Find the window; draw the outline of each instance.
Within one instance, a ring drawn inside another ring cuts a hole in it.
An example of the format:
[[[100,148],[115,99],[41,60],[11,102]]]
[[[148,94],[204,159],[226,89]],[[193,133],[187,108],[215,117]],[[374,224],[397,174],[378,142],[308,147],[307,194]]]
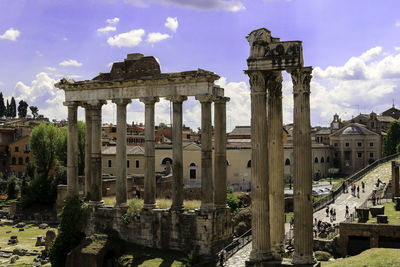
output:
[[[335,152],[334,155],[337,159],[339,156],[338,152]]]
[[[372,143],[371,141],[369,144],[370,147],[373,147],[374,145],[373,141]]]
[[[324,156],[323,158],[322,156],[320,162],[322,163],[326,162],[324,160]]]
[[[26,143],[24,145],[24,151],[25,153],[29,153],[29,145],[30,144]]]
[[[19,147],[17,146],[14,147],[14,152],[19,152]]]
[[[14,157],[12,157],[12,165],[16,165],[16,158]]]
[[[26,164],[30,162],[30,158],[28,157],[26,157],[25,162]]]
[[[251,160],[249,160],[247,164],[247,168],[251,168]]]
[[[24,158],[20,157],[18,159],[18,165],[23,165],[23,159]]]
[[[357,142],[357,147],[362,147],[362,143],[361,142]]]
[[[172,159],[168,157],[166,157],[162,160],[161,165],[166,165],[167,163],[168,161],[171,166],[172,164]]]
[[[374,153],[372,152],[370,152],[369,155],[370,158],[374,158]]]
[[[330,157],[328,156],[326,161],[327,161],[328,164],[330,161]]]
[[[290,161],[288,157],[285,161],[285,166],[290,166]]]
[[[109,159],[108,162],[108,167],[111,168],[112,166],[112,160]]]
[[[351,151],[345,151],[344,155],[344,159],[349,161],[350,159],[351,161]]]
[[[140,168],[140,161],[138,160],[135,161],[135,166],[136,168]]]
[[[334,147],[338,147],[338,143],[336,141],[334,144]]]
[[[318,163],[318,158],[316,157],[315,156],[314,163]]]
[[[357,152],[357,156],[358,158],[362,158],[362,152]]]
[[[348,143],[347,141],[345,144],[345,147],[349,147],[350,145],[349,141]]]
[[[192,179],[196,179],[197,175],[197,168],[196,164],[192,162],[191,164],[190,162],[189,169],[189,178]]]
[[[127,160],[127,168],[130,168],[130,160]]]

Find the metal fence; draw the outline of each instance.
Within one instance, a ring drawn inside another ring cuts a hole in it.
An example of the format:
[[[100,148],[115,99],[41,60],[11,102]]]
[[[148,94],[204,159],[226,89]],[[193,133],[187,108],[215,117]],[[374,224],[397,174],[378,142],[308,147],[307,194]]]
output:
[[[398,154],[391,155],[380,159],[375,161],[371,164],[345,179],[348,183],[349,184],[353,183],[359,180],[366,174],[371,171],[379,165],[386,162],[390,161],[400,156],[400,153],[396,153]],[[343,184],[330,194],[313,203],[313,211],[315,212],[320,210],[326,206],[328,204],[334,203],[334,201],[344,190]]]
[[[216,254],[216,257],[219,261],[219,256],[225,249],[225,260],[229,259],[229,258],[246,245],[251,242],[252,238],[251,233],[251,229],[250,229],[244,233],[244,234],[237,238],[223,249]]]

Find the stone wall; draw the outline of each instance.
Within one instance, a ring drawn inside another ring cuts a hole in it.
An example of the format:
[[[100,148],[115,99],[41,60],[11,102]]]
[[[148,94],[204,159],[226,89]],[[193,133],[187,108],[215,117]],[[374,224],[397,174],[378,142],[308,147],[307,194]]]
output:
[[[400,225],[381,225],[371,224],[349,223],[340,223],[340,237],[338,240],[338,253],[343,257],[347,255],[352,254],[351,251],[363,250],[359,247],[356,247],[358,243],[362,244],[367,248],[385,247],[390,248],[398,247],[400,247]]]
[[[126,220],[121,218],[124,213],[123,210],[114,208],[109,206],[89,206],[89,213],[86,234],[100,233],[112,230],[118,232],[121,239],[142,246],[163,249],[169,249],[211,257],[218,251],[231,241],[232,235],[231,217],[229,209],[220,209],[206,213],[198,211],[190,211],[178,212],[160,209],[156,209],[148,211],[142,211]]]

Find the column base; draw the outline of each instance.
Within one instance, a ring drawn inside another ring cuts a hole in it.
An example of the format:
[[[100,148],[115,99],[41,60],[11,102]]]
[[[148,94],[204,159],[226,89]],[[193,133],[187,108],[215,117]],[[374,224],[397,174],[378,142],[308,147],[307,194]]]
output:
[[[271,246],[271,249],[273,260],[277,261],[281,261],[282,260],[282,256],[284,253],[284,246],[282,243],[281,245],[275,246]]]
[[[97,201],[95,201],[89,200],[89,204],[87,205],[95,207],[100,206],[104,206],[104,202],[103,200]]]
[[[293,254],[292,259],[292,263],[301,266],[315,266],[313,265],[317,262],[313,254],[305,255],[303,255],[295,251]]]
[[[270,261],[256,261],[248,260],[250,261],[246,261],[245,266],[248,267],[319,267],[321,266],[320,262],[317,262],[313,264],[295,264],[288,262],[278,261],[274,260]]]
[[[204,212],[214,211],[216,207],[215,207],[213,203],[204,203],[204,204],[202,203],[200,207],[200,211],[206,211]]]
[[[115,207],[116,208],[123,209],[127,209],[129,207],[128,203],[124,202],[126,203],[115,204],[114,208]]]
[[[155,204],[143,204],[143,205],[142,209],[145,210],[152,210],[157,208],[157,205]]]
[[[257,250],[253,249],[250,254],[249,258],[251,262],[265,262],[272,261],[272,255],[271,251],[259,250]],[[259,265],[254,265],[257,266]]]
[[[179,205],[172,205],[170,208],[171,211],[184,211],[184,206],[182,205],[177,206]]]

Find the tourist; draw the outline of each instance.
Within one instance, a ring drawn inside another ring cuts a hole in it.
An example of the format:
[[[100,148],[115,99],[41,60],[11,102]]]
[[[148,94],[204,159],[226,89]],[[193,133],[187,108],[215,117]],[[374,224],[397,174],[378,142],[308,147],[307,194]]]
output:
[[[327,206],[326,209],[326,217],[329,217],[329,206]]]
[[[294,225],[294,217],[292,217],[290,221],[290,229],[293,229]]]
[[[357,189],[357,197],[360,198],[360,188],[358,184]]]
[[[345,184],[345,193],[348,193],[348,182],[346,179]]]
[[[219,266],[224,266],[224,262],[226,257],[226,252],[224,248],[219,254],[219,264],[220,262]]]
[[[362,180],[361,184],[362,188],[362,192],[365,193],[365,184]]]
[[[345,217],[348,218],[349,216],[349,208],[346,204]]]
[[[333,209],[333,221],[336,221],[336,211],[337,210]]]

